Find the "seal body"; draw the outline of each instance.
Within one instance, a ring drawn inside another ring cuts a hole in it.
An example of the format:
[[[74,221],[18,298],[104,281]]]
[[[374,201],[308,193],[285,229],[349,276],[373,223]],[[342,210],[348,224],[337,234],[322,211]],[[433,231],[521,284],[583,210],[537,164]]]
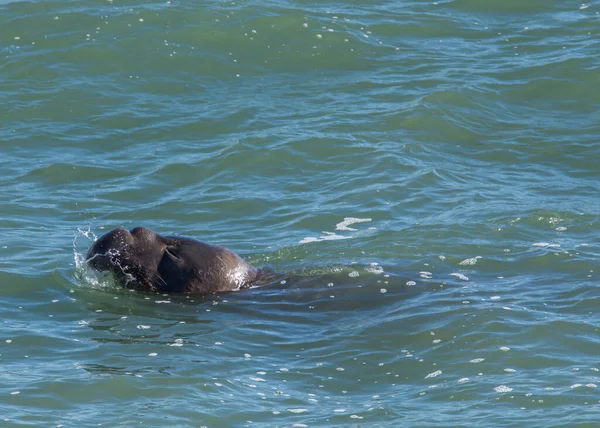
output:
[[[253,267],[233,252],[223,247],[212,245],[192,239],[183,237],[162,236],[146,228],[136,227],[130,231],[120,228],[107,233],[94,242],[86,256],[87,263],[93,268],[99,271],[109,271],[115,274],[119,280],[123,281],[126,287],[150,291],[198,293],[233,291],[248,287],[259,278],[261,271]]]

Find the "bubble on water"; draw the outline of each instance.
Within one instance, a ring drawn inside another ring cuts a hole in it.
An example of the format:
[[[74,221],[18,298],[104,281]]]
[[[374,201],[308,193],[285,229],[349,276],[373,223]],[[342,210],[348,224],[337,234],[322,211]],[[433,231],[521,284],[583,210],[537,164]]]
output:
[[[505,385],[501,385],[496,387],[493,390],[499,393],[505,393],[513,391],[513,388],[511,388]]]
[[[384,269],[376,262],[371,262],[365,269],[366,271],[376,275],[382,274],[384,271]]]

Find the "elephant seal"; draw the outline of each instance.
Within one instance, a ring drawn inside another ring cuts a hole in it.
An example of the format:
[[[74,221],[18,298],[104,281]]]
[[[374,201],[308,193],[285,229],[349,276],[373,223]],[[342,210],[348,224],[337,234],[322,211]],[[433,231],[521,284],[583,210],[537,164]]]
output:
[[[96,240],[87,252],[86,259],[89,266],[99,271],[110,271],[129,288],[143,290],[163,292],[207,293],[214,292],[233,291],[249,287],[262,276],[262,271],[252,266],[230,250],[185,237],[162,236],[144,227],[136,227],[130,231],[120,228],[111,231]]]

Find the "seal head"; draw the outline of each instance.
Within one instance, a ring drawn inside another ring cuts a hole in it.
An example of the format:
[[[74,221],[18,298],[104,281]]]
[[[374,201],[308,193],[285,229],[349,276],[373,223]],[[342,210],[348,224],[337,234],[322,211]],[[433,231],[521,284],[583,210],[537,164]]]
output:
[[[94,242],[86,256],[87,263],[97,271],[110,271],[129,288],[154,291],[199,293],[233,291],[250,286],[260,275],[260,271],[247,263],[236,254],[226,248],[183,237],[162,236],[142,227],[136,227],[130,231],[120,228],[107,233]]]

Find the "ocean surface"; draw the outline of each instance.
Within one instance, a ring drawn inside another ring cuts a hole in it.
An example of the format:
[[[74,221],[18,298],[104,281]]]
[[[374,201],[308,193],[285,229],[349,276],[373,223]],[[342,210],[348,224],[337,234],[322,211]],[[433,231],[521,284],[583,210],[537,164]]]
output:
[[[0,426],[5,427],[197,427],[600,426],[600,2],[530,0],[352,1],[13,1],[0,0]],[[270,284],[235,293],[200,296],[132,292],[86,268],[83,257],[94,239],[114,228],[144,226],[162,234],[187,236],[231,248],[255,266],[266,266],[284,275]]]

